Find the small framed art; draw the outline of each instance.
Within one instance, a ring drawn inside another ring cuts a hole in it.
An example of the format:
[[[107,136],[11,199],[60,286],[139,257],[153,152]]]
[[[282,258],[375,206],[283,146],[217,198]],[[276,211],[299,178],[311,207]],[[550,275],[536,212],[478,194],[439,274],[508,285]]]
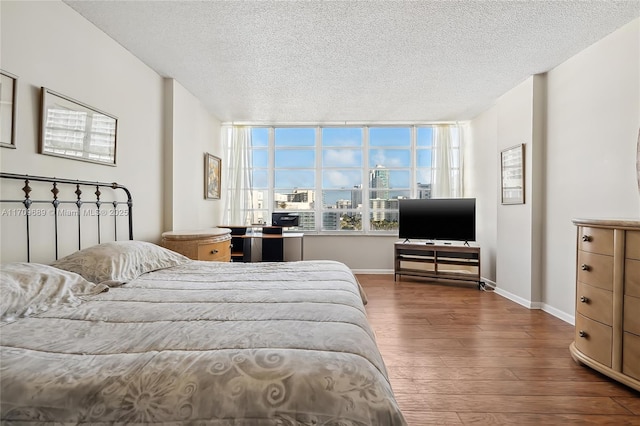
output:
[[[39,152],[43,154],[115,166],[116,156],[117,118],[85,104],[63,95],[42,87],[41,128]]]
[[[0,146],[10,148],[16,148],[15,141],[16,111],[17,89],[17,77],[5,71],[0,70]]]
[[[221,189],[221,159],[208,153],[205,153],[205,199],[220,199]]]
[[[502,204],[525,204],[524,168],[524,152],[525,154],[524,144],[519,144],[501,151],[501,200]]]

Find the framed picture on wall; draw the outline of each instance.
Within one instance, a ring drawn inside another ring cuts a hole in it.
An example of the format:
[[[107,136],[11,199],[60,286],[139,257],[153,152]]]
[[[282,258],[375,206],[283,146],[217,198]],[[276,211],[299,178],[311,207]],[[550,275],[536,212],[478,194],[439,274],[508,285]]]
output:
[[[39,152],[43,154],[115,166],[116,162],[116,152],[117,118],[85,104],[46,88],[42,86],[41,128]]]
[[[15,142],[16,112],[17,88],[17,77],[5,71],[0,70],[0,146],[10,148],[16,148]]]
[[[524,144],[519,144],[501,151],[501,157],[500,161],[501,169],[501,200],[502,204],[525,204],[524,167],[524,152],[525,154]]]
[[[221,159],[208,153],[205,153],[205,199],[220,199],[221,189]]]

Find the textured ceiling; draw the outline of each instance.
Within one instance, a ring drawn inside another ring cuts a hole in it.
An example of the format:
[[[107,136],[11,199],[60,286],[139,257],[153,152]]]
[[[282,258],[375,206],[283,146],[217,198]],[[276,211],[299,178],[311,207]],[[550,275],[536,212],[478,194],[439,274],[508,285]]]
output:
[[[470,119],[489,107],[494,100],[533,74],[547,71],[640,15],[640,1],[375,1],[298,1],[64,1],[162,76],[173,78],[198,98],[221,121],[285,122],[384,121],[433,121]]]

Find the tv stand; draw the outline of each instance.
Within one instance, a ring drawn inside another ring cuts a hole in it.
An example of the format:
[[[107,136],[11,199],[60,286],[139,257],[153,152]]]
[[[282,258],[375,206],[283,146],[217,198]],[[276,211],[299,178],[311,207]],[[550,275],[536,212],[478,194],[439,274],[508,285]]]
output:
[[[481,279],[480,256],[480,246],[474,243],[453,242],[449,244],[435,242],[431,244],[423,242],[395,242],[394,247],[394,282],[398,276],[406,275],[437,279],[444,279],[476,282],[480,290],[484,284]]]

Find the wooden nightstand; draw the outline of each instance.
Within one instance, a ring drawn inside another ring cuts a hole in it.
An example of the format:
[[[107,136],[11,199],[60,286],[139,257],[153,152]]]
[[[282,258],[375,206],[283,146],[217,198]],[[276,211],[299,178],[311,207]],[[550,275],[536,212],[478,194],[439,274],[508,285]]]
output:
[[[162,233],[162,246],[166,248],[182,254],[194,260],[229,262],[231,259],[231,230],[226,228],[210,228],[208,229],[189,231],[170,231]]]

